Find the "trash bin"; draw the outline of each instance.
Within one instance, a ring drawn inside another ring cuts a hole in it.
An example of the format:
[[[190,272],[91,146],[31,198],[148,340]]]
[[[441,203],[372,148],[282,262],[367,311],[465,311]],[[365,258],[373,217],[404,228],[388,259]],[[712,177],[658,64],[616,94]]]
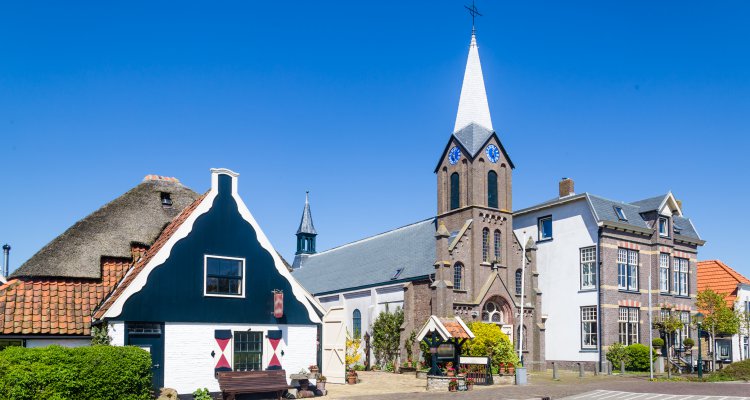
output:
[[[526,385],[528,382],[527,375],[527,371],[525,367],[516,367],[515,372],[515,377],[516,385]]]

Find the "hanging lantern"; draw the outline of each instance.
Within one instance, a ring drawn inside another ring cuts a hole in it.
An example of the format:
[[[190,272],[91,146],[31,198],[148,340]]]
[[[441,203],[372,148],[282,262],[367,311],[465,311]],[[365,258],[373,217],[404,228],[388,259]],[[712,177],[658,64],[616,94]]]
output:
[[[283,295],[283,291],[279,290],[273,290],[274,301],[274,305],[273,312],[274,317],[278,319],[283,317],[284,308]]]

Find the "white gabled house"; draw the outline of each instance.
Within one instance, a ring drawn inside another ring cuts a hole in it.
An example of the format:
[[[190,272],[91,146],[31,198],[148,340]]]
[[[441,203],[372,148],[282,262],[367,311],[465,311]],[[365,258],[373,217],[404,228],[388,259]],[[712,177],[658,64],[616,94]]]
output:
[[[149,350],[152,356],[155,387],[171,387],[182,393],[192,393],[195,389],[205,387],[214,392],[220,390],[215,375],[216,371],[284,369],[289,375],[320,361],[319,341],[321,336],[323,308],[293,277],[237,193],[237,173],[224,169],[213,169],[211,190],[183,210],[165,229],[153,245],[134,265],[94,314],[94,324],[107,323],[114,345],[135,345]]]

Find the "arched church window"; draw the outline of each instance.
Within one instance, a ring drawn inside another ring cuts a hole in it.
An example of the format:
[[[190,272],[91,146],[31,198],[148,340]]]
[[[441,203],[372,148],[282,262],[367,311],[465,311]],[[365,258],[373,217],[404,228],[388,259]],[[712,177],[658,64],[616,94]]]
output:
[[[498,208],[498,177],[496,172],[492,170],[488,172],[487,179],[487,201],[488,207]]]
[[[521,344],[522,351],[527,349],[527,329],[524,325],[523,330],[522,346]],[[519,325],[516,330],[516,334],[515,343],[514,345],[515,349],[518,349],[518,340],[520,340],[521,327]]]
[[[499,324],[504,324],[505,322],[504,316],[502,308],[498,302],[494,301],[488,301],[485,305],[482,314],[482,322],[489,322]]]
[[[353,333],[353,338],[357,339],[361,337],[361,312],[357,309],[356,308],[353,312],[353,321],[352,325]]]
[[[489,262],[489,230],[488,228],[484,228],[482,232],[482,261],[485,262]]]
[[[456,171],[450,176],[450,209],[452,210],[456,209],[460,207],[460,182],[459,175]]]
[[[517,295],[521,295],[522,287],[522,273],[521,269],[517,269],[515,273],[515,277],[516,293]]]
[[[502,251],[501,244],[501,233],[499,230],[495,230],[494,233],[494,252],[495,260],[496,262],[500,262],[502,260],[502,256],[501,251]]]
[[[461,263],[457,263],[454,267],[454,289],[458,290],[462,289],[463,271],[463,266]]]

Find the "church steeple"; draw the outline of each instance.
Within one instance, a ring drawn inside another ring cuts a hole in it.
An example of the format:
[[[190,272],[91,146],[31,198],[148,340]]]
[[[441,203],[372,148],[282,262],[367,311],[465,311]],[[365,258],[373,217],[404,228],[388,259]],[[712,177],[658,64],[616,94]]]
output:
[[[493,130],[483,77],[476,39],[476,33],[472,31],[470,46],[460,97],[457,115],[453,133],[457,132],[472,123],[476,123],[489,131]]]
[[[306,199],[300,224],[296,234],[297,238],[297,249],[296,254],[313,254],[316,252],[315,247],[315,242],[317,233],[314,227],[310,209],[309,198],[309,192],[306,192]]]

